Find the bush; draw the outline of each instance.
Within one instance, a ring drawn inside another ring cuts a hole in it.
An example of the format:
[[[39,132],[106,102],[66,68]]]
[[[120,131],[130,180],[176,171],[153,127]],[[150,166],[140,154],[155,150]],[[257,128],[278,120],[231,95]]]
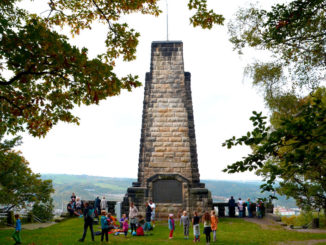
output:
[[[32,212],[35,216],[43,221],[48,221],[52,220],[54,216],[53,214],[53,210],[54,206],[51,198],[47,203],[39,202],[41,203],[35,203],[33,206]]]
[[[282,222],[287,224],[288,225],[298,226],[302,226],[310,224],[312,222],[313,218],[317,218],[318,217],[318,213],[309,211],[304,211],[297,216],[293,215],[289,217],[283,216],[282,218]],[[320,213],[319,217],[320,223],[319,221],[320,225],[321,228],[326,227],[326,219],[324,214],[322,213]]]
[[[297,217],[298,216],[293,215],[288,217],[286,216],[282,216],[282,222],[288,225],[295,225],[295,221]]]

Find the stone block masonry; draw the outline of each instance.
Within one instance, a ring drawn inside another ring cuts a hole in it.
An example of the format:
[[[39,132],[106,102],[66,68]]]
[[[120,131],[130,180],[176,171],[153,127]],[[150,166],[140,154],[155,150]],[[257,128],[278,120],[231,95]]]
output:
[[[183,42],[152,42],[151,71],[146,74],[146,79],[143,112],[143,120],[140,149],[139,164],[138,181],[144,188],[146,185],[146,180],[155,174],[164,174],[168,173],[175,174],[177,167],[181,175],[195,183],[199,181],[193,113],[190,84],[190,73],[184,73],[183,50]]]
[[[153,42],[152,46],[150,72],[146,74],[141,133],[138,175],[138,182],[133,187],[129,188],[123,206],[126,206],[131,200],[142,207],[144,202],[149,199],[153,199],[157,204],[157,213],[162,215],[162,217],[167,215],[166,211],[168,206],[169,212],[179,212],[183,210],[203,210],[209,208],[211,204],[210,192],[200,182],[200,177],[198,169],[196,143],[190,80],[191,76],[189,72],[184,72],[183,51],[183,43],[180,41]],[[196,187],[196,191],[192,190]],[[197,191],[198,187],[201,191]]]

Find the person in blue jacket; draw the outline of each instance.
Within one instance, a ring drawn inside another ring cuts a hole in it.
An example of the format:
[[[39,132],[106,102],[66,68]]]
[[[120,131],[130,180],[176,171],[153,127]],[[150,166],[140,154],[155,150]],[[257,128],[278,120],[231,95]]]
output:
[[[107,211],[103,210],[101,212],[101,230],[102,228],[101,237],[101,242],[102,242],[104,238],[104,234],[105,236],[106,242],[108,242],[108,237],[109,227],[108,218],[106,216],[106,212]]]
[[[21,220],[19,219],[19,215],[17,214],[16,213],[15,218],[16,220],[15,231],[12,235],[12,237],[15,241],[16,243],[14,244],[21,244],[21,234],[20,236],[21,230]]]

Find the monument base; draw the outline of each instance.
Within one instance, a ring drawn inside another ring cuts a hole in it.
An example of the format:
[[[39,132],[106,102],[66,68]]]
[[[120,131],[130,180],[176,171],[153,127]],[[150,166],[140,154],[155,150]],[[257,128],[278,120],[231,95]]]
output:
[[[129,214],[129,205],[132,201],[138,209],[140,214],[145,217],[145,202],[152,200],[156,205],[156,219],[166,219],[170,213],[174,214],[176,218],[179,218],[185,209],[191,217],[196,210],[200,214],[206,211],[211,211],[213,204],[210,191],[205,188],[205,184],[201,183],[192,183],[181,175],[177,174],[157,174],[148,179],[147,178],[146,186],[142,187],[138,182],[133,183],[133,186],[128,189],[123,201],[121,209],[122,213]]]

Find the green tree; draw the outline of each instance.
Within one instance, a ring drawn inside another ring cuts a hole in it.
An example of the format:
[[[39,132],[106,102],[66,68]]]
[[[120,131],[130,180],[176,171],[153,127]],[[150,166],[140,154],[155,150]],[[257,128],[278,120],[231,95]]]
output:
[[[20,144],[20,137],[17,137],[11,140],[4,140],[2,144],[0,140],[0,203],[7,206],[7,211],[15,207],[25,207],[29,203],[47,203],[52,200],[51,195],[54,191],[51,180],[42,180],[39,174],[34,174],[28,166],[28,162],[22,157],[20,153],[13,150],[12,148]]]
[[[260,113],[255,113],[250,119],[253,123],[254,129],[238,139],[234,137],[226,141],[223,145],[229,148],[239,145],[246,145],[252,147],[252,153],[242,159],[228,166],[224,171],[230,173],[249,171],[256,171],[256,174],[262,176],[265,182],[261,187],[262,191],[273,191],[275,188],[279,194],[294,198],[298,206],[305,209],[320,208],[326,210],[326,89],[322,88],[317,90],[314,94],[298,102],[300,105],[297,109],[296,113],[290,114],[284,114],[278,113],[277,120],[273,127],[267,127],[266,118]],[[274,185],[279,181],[279,186]]]
[[[110,96],[118,95],[122,89],[130,90],[141,85],[136,75],[128,75],[124,77],[120,77],[114,72],[115,60],[121,57],[126,61],[134,60],[139,34],[126,23],[122,23],[121,16],[136,13],[148,14],[156,16],[160,13],[156,0],[136,0],[132,1],[110,0],[49,0],[48,14],[44,17],[29,13],[19,7],[20,0],[1,0],[0,6],[0,135],[7,133],[15,134],[18,132],[27,130],[32,136],[43,136],[56,124],[60,121],[78,124],[78,118],[71,113],[74,106],[96,104]],[[70,27],[71,35],[77,35],[84,29],[90,29],[94,22],[105,24],[107,28],[106,49],[94,59],[89,59],[86,48],[80,49],[70,44],[68,38],[54,30],[57,26],[61,27],[66,26]],[[188,8],[196,11],[190,20],[192,25],[210,29],[215,24],[222,24],[224,19],[207,8],[206,0],[189,0]]]
[[[246,70],[247,74],[253,79],[253,83],[264,90],[264,94],[267,104],[272,110],[277,109],[280,104],[283,106],[289,102],[293,102],[292,97],[303,97],[320,86],[320,84],[325,83],[325,76],[326,52],[325,48],[326,38],[326,20],[325,16],[326,4],[324,0],[293,0],[288,3],[273,5],[270,11],[258,8],[254,6],[247,8],[240,9],[235,20],[229,26],[229,31],[231,36],[230,40],[233,44],[235,49],[240,53],[247,48],[266,51],[267,49],[271,55],[268,60],[260,60],[248,66]]]

